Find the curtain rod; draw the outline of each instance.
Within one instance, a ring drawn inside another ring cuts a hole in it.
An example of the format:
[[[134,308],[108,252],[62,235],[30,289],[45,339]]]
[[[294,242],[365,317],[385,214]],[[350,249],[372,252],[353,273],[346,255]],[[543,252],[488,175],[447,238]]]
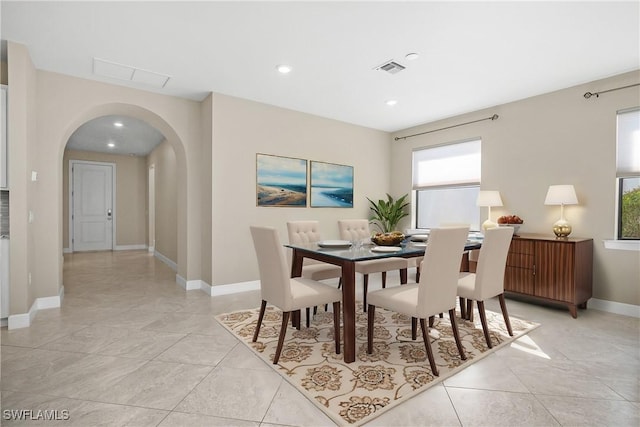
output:
[[[426,134],[438,131],[449,129],[482,121],[489,120],[495,121],[500,117],[496,114],[494,114],[490,117],[485,118],[467,122],[441,128],[428,131],[410,135],[399,137],[394,137],[395,141],[396,141]]]
[[[637,84],[633,84],[621,87],[605,90],[598,92],[587,92],[583,95],[585,99],[589,99],[593,96],[597,98],[598,98],[600,94],[606,93],[609,92],[628,88],[640,85],[640,83],[635,83]]]

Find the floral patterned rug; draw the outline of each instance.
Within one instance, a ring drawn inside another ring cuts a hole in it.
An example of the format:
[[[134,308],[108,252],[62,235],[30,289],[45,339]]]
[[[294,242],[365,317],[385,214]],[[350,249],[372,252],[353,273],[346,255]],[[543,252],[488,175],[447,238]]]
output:
[[[475,322],[463,321],[458,316],[457,321],[467,360],[461,361],[452,333],[447,312],[442,319],[437,317],[429,333],[440,376],[435,378],[432,374],[419,328],[417,341],[411,341],[411,322],[409,317],[377,308],[374,335],[374,352],[370,355],[366,354],[367,314],[362,312],[362,305],[358,302],[356,332],[356,361],[350,364],[344,363],[342,354],[336,356],[333,335],[333,315],[319,307],[310,327],[297,330],[289,326],[278,365],[272,365],[283,312],[268,305],[257,343],[251,342],[260,309],[246,310],[219,315],[215,318],[320,408],[339,425],[355,426],[363,424],[412,396],[456,373],[490,353],[534,329],[538,324],[510,317],[515,337],[509,337],[501,314],[487,311],[487,318],[494,347],[490,351],[487,347],[477,311],[473,314]]]

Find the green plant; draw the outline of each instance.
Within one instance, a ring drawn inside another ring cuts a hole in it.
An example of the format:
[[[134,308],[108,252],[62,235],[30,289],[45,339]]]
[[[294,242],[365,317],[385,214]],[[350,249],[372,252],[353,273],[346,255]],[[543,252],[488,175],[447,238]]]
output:
[[[370,221],[374,224],[384,233],[395,231],[397,226],[401,219],[409,215],[409,214],[405,209],[409,204],[406,200],[409,194],[406,194],[396,200],[387,193],[387,200],[379,200],[375,202],[367,197],[368,202],[369,201],[372,214]]]
[[[636,188],[623,194],[622,199],[622,216],[621,220],[622,224],[622,238],[631,239],[636,239],[640,238],[640,188]]]

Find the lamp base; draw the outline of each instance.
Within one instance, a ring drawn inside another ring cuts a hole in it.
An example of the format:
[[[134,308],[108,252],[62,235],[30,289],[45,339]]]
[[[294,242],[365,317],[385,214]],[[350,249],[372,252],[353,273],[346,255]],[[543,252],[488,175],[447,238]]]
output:
[[[572,228],[570,224],[565,220],[563,219],[559,219],[553,226],[553,230],[554,234],[558,237],[566,237],[572,232]]]
[[[485,231],[488,229],[498,227],[498,225],[494,222],[488,219],[482,223],[482,230]]]

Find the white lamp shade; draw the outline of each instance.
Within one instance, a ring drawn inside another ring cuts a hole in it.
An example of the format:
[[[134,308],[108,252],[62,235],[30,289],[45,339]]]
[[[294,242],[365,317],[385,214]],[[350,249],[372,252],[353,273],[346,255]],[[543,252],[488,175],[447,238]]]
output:
[[[574,187],[573,185],[551,185],[548,190],[545,200],[544,205],[567,205],[578,204],[578,202]]]
[[[499,191],[480,191],[478,195],[476,205],[483,207],[504,206],[503,205]]]

